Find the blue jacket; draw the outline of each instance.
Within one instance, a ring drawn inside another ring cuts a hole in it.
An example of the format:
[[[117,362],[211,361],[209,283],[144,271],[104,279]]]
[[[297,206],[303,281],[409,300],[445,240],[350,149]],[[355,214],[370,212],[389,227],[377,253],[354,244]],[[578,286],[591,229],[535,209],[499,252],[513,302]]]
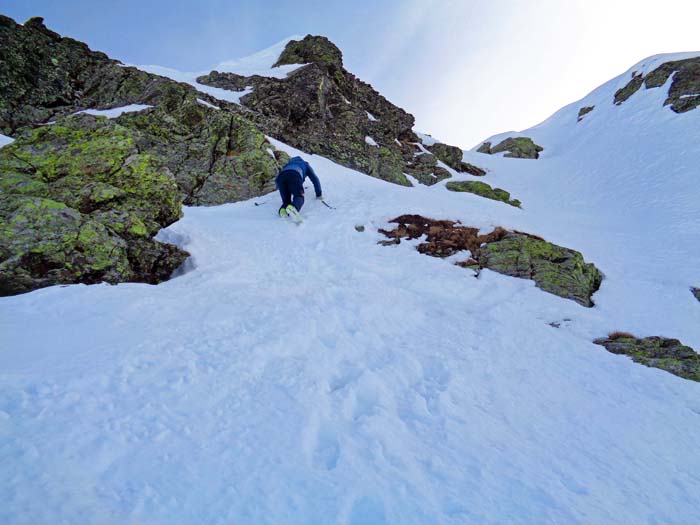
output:
[[[303,183],[307,176],[310,179],[314,187],[316,196],[319,197],[322,195],[322,191],[320,181],[309,163],[305,161],[300,157],[296,156],[291,159],[281,170],[277,177],[279,177],[282,172],[289,171],[293,171],[299,174]]]

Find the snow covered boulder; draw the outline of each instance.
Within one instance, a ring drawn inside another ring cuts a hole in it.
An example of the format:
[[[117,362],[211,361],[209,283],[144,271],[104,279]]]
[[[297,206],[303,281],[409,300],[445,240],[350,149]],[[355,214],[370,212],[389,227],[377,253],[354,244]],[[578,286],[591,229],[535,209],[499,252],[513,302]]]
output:
[[[633,361],[647,366],[661,369],[683,378],[695,381],[700,381],[700,355],[691,348],[682,344],[679,340],[655,336],[643,338],[636,338],[631,334],[620,332],[610,334],[607,338],[596,339],[594,343],[603,346],[610,352],[630,356]]]
[[[461,172],[465,172],[475,176],[482,176],[486,175],[486,171],[483,169],[463,161],[463,153],[461,149],[455,146],[451,146],[443,143],[436,143],[426,148],[433,153],[437,158],[456,171]]]
[[[111,282],[138,282],[157,283],[167,279],[190,254],[172,245],[157,242],[153,238],[160,229],[178,220],[181,215],[181,201],[178,188],[169,170],[153,156],[139,151],[134,133],[104,117],[77,115],[27,133],[0,151],[0,295],[12,295],[55,284]]]
[[[503,202],[516,207],[520,207],[521,203],[519,200],[510,198],[511,196],[509,192],[500,188],[493,188],[489,185],[480,181],[451,181],[446,184],[446,188],[451,191],[472,193],[486,198]]]
[[[539,153],[545,149],[537,144],[530,138],[526,137],[508,137],[493,148],[490,142],[485,142],[477,151],[481,153],[492,154],[496,154],[506,152],[504,157],[512,158],[535,159],[539,159]]]

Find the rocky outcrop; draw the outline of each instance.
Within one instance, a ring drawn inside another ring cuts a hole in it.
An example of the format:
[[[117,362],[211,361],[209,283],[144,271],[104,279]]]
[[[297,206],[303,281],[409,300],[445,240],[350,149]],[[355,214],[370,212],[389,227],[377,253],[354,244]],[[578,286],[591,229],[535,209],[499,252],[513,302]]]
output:
[[[139,132],[139,146],[159,159],[173,174],[181,190],[184,203],[188,205],[214,205],[248,199],[274,190],[274,177],[289,158],[287,154],[276,150],[252,122],[234,113],[210,108],[197,102],[197,95],[188,91],[180,92],[180,85],[174,85],[169,97],[164,98],[163,103],[157,107],[140,112],[124,114],[116,120],[122,125]]]
[[[440,160],[448,166],[458,172],[465,172],[475,176],[482,176],[486,175],[486,171],[483,169],[463,161],[463,153],[460,148],[441,143],[436,143],[426,148],[430,151]]]
[[[598,290],[604,276],[593,264],[585,262],[582,255],[577,251],[555,245],[532,235],[497,228],[488,234],[481,235],[477,228],[462,226],[457,222],[446,220],[435,220],[416,215],[403,215],[389,222],[399,225],[393,230],[378,230],[390,239],[381,244],[399,244],[402,239],[417,239],[425,235],[425,240],[417,246],[419,252],[438,257],[447,257],[467,249],[471,257],[455,264],[478,271],[484,268],[515,277],[531,279],[542,290],[572,300],[586,307],[594,306],[591,296]]]
[[[700,301],[700,288],[695,287],[691,287],[691,292],[698,301]]]
[[[516,207],[521,207],[521,202],[516,199],[510,200],[510,193],[500,188],[493,188],[489,185],[480,181],[451,181],[446,184],[446,188],[451,191],[460,192],[467,192],[475,194],[485,198],[500,201]]]
[[[509,137],[493,147],[490,142],[485,142],[476,152],[488,154],[496,154],[506,152],[504,156],[509,158],[538,159],[539,154],[544,148],[534,143],[533,140],[527,137]]]
[[[93,108],[103,109],[137,103],[157,104],[164,88],[175,83],[171,80],[146,73],[130,67],[121,67],[119,63],[102,53],[90,50],[84,43],[61,36],[45,27],[41,18],[30,19],[23,26],[0,14],[0,134],[15,135],[24,128],[35,126],[84,109]]]
[[[533,279],[538,287],[553,294],[570,299],[586,307],[594,306],[591,296],[599,289],[603,277],[600,271],[591,263],[586,263],[580,252],[553,244],[534,236],[516,232],[510,232],[501,239],[481,248],[478,261],[480,266],[501,273],[515,277]]]
[[[669,105],[674,112],[679,113],[687,112],[700,106],[700,57],[666,62],[646,75],[634,71],[630,81],[622,88],[617,91],[614,96],[614,104],[619,105],[627,100],[643,86],[647,89],[657,88],[664,85],[672,75],[672,80],[664,106]]]
[[[616,332],[605,338],[596,339],[594,343],[603,346],[610,352],[630,356],[633,361],[647,366],[661,369],[683,378],[695,381],[700,381],[700,355],[691,348],[682,344],[679,340],[656,336],[643,338],[637,338],[631,334],[620,332]]]
[[[586,115],[595,109],[595,106],[587,106],[581,108],[578,113],[577,121],[579,122],[583,120],[584,116]]]
[[[451,160],[457,151],[461,162],[461,150],[453,146],[441,145],[427,153],[418,148],[421,139],[413,133],[414,117],[387,100],[371,87],[344,69],[340,50],[325,37],[307,35],[303,40],[289,42],[275,65],[306,64],[292,72],[285,78],[273,78],[257,76],[244,77],[238,74],[214,71],[197,79],[200,83],[234,91],[250,87],[252,91],[240,99],[241,104],[251,112],[245,115],[254,120],[267,134],[304,151],[325,156],[340,164],[384,180],[404,185],[411,185],[405,174],[409,174],[423,184],[430,185],[450,176],[449,171],[436,165],[438,158],[458,171],[473,171],[480,174],[483,170],[465,163],[445,161],[442,154]]]
[[[136,282],[157,283],[167,279],[189,254],[176,247],[152,239],[158,231],[181,217],[180,193],[171,172],[154,156],[139,149],[137,134],[103,117],[81,115],[63,119],[55,124],[27,132],[10,145],[0,150],[0,295],[12,295],[55,284],[110,282]]]
[[[85,44],[59,35],[47,29],[39,18],[32,19],[22,26],[8,18],[0,16],[0,108],[0,133],[15,134],[86,108],[102,109],[138,103],[153,105],[153,109],[137,113],[128,113],[119,118],[119,123],[137,131],[140,150],[153,154],[174,174],[186,205],[209,205],[246,199],[272,190],[275,175],[288,156],[276,151],[256,126],[242,115],[243,110],[237,105],[215,100],[188,85],[121,65],[102,53],[91,51]],[[217,110],[198,103],[197,99],[216,102]]]

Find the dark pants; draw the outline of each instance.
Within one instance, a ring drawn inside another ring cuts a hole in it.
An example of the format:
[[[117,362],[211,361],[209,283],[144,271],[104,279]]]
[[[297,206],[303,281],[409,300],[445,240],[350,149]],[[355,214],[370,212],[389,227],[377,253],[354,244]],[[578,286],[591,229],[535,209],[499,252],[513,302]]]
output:
[[[300,211],[304,203],[304,190],[301,176],[295,171],[288,170],[282,172],[277,176],[276,180],[282,201],[282,205],[279,209],[286,208],[289,204],[293,204],[296,209]]]

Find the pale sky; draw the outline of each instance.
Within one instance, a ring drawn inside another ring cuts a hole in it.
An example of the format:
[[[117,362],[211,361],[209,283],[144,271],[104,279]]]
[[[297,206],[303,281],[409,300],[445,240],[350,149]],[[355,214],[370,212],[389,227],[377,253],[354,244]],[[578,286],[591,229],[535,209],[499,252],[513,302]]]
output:
[[[163,65],[183,70],[205,70],[222,61],[245,56],[294,34],[323,34],[335,42],[343,51],[345,67],[415,116],[418,129],[466,149],[495,133],[529,128],[651,54],[700,50],[700,1],[696,0],[461,0],[359,0],[340,2],[317,0],[196,0],[1,0],[0,12],[22,22],[31,16],[43,16],[48,26],[127,63]]]

